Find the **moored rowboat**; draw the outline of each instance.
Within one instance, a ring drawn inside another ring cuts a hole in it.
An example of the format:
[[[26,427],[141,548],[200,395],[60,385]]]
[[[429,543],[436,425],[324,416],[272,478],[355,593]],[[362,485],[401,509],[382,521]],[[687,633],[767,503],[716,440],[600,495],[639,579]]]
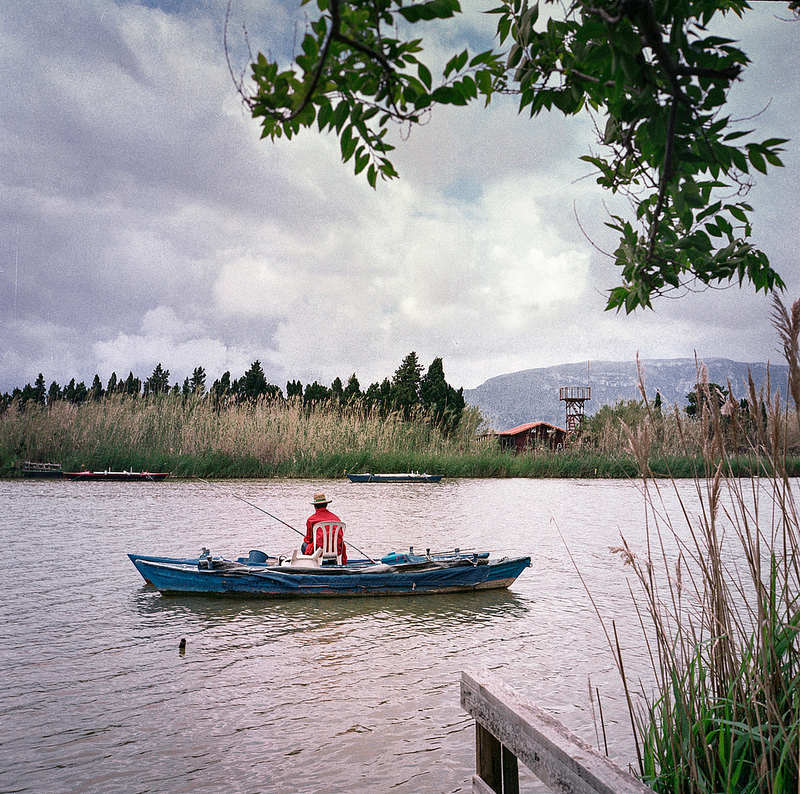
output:
[[[344,565],[321,565],[310,562],[311,558],[274,558],[253,550],[248,557],[233,561],[206,555],[196,558],[175,558],[128,555],[143,578],[163,594],[187,594],[260,598],[279,597],[338,597],[434,594],[508,588],[531,562],[530,556],[491,558],[487,552],[467,553],[456,550],[450,553],[417,555],[412,553],[393,553],[376,562],[369,560],[353,560]]]
[[[415,483],[426,482],[433,483],[441,481],[443,475],[437,475],[422,473],[411,472],[409,473],[397,473],[377,474],[367,473],[346,475],[351,482],[368,483]]]
[[[95,471],[65,472],[63,476],[70,480],[75,481],[147,481],[151,482],[164,480],[168,476],[168,472],[154,472],[112,471]]]

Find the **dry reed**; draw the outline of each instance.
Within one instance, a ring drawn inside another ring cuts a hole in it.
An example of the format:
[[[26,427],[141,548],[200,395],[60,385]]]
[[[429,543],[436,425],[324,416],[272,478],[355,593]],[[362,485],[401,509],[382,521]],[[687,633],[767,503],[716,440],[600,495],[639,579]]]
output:
[[[758,394],[750,379],[748,406],[765,405],[765,411],[745,411],[735,399],[720,408],[717,400],[705,400],[697,426],[690,429],[678,416],[674,430],[686,450],[699,447],[703,469],[693,481],[697,507],[688,505],[673,482],[651,478],[652,430],[659,417],[626,429],[629,446],[638,464],[649,517],[646,549],[641,554],[624,540],[614,549],[633,570],[639,586],[634,602],[640,616],[651,661],[655,693],[639,690],[642,706],[631,706],[639,754],[639,771],[645,782],[659,792],[796,792],[798,788],[798,750],[800,746],[800,525],[786,464],[787,446],[796,435],[800,389],[800,300],[787,312],[777,298],[773,318],[795,380],[789,385],[794,401],[793,413],[783,408],[779,395]],[[757,477],[739,477],[735,464],[745,444]],[[679,514],[674,520],[665,506],[667,488],[679,499]],[[704,368],[699,368],[698,393],[710,391]],[[624,679],[623,657],[615,641],[611,645]],[[633,682],[624,680],[627,693],[637,689]]]

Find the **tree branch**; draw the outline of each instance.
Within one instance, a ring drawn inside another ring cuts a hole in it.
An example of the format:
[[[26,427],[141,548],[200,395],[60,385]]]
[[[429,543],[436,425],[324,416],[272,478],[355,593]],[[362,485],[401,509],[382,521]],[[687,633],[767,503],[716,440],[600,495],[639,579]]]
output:
[[[659,186],[657,203],[652,218],[648,244],[647,263],[651,261],[654,255],[658,225],[658,220],[663,210],[665,204],[667,188],[672,175],[672,169],[674,153],[674,142],[679,98],[674,96],[671,104],[665,148],[663,167]]]

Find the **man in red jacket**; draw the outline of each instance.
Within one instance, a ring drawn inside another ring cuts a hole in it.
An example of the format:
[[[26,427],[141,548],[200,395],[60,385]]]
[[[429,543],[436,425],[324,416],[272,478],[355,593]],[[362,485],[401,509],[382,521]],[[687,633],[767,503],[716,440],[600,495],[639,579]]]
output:
[[[306,533],[301,548],[301,552],[308,555],[313,554],[315,547],[312,535],[312,529],[313,525],[319,522],[330,521],[340,521],[339,517],[326,508],[330,502],[326,498],[324,492],[316,492],[312,503],[316,508],[315,513],[310,516],[307,520],[307,526]],[[339,537],[337,551],[341,555],[343,564],[347,563],[346,545],[341,534]]]

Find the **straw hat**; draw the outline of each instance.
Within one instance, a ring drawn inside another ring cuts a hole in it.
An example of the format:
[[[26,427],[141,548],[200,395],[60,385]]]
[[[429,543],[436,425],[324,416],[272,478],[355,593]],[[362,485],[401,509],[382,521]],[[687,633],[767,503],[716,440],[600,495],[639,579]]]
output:
[[[325,496],[324,492],[316,492],[314,495],[314,499],[311,504],[319,506],[320,505],[326,505],[330,503],[328,499]]]

